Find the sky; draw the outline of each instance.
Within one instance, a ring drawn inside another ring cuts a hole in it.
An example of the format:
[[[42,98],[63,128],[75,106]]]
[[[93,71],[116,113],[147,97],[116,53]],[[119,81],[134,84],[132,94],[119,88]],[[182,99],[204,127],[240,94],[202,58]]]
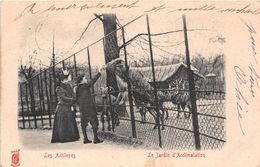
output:
[[[76,54],[77,63],[86,64],[87,62],[87,50],[82,50],[82,49],[102,38],[104,34],[102,22],[98,19],[92,22],[80,40],[75,44],[86,28],[90,20],[94,19],[95,17],[93,13],[91,14],[76,14],[68,20],[66,16],[58,17],[54,17],[50,15],[42,16],[27,17],[20,22],[22,26],[19,33],[22,36],[19,44],[20,55],[19,62],[25,65],[29,63],[31,57],[34,61],[36,66],[49,66],[53,48],[58,61],[59,61],[67,57],[80,50],[82,51]],[[216,19],[212,20],[206,19],[205,20],[201,19],[199,15],[194,16],[190,14],[186,16],[188,30],[189,29],[201,29],[194,31],[188,31],[189,46],[191,58],[199,54],[207,58],[220,54],[224,54],[225,37],[221,31],[221,20]],[[154,58],[157,59],[173,56],[175,54],[185,54],[184,37],[182,30],[181,32],[173,33],[152,37]],[[150,14],[149,17],[151,33],[153,34],[183,29],[182,15],[178,14],[168,14],[167,15],[166,19],[160,19],[167,14],[160,14]],[[126,49],[129,56],[129,60],[132,61],[147,58],[149,57],[149,49],[147,40],[148,40],[147,36],[138,37],[138,38],[129,44]],[[141,17],[141,18],[125,27],[126,37],[126,41],[130,39],[134,36],[140,33],[147,33],[146,17]],[[90,47],[91,64],[94,66],[100,66],[104,64],[103,42],[101,41]],[[126,14],[116,13],[118,21],[122,26],[127,23],[140,15],[141,14],[124,15]],[[122,44],[122,36],[120,31],[117,33],[119,46]],[[71,63],[74,59],[69,59]]]

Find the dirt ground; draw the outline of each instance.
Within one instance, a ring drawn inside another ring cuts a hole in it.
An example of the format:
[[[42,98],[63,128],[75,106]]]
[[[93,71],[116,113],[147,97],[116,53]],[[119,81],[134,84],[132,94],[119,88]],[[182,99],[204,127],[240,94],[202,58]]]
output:
[[[51,129],[46,130],[40,129],[20,129],[19,132],[19,136],[21,141],[26,148],[35,150],[52,149],[140,149],[144,148],[144,147],[141,142],[137,141],[130,140],[127,138],[122,137],[118,136],[115,137],[112,133],[105,133],[99,132],[99,134],[100,138],[104,140],[104,142],[99,144],[95,144],[91,143],[87,144],[83,144],[83,136],[80,130],[80,138],[78,141],[65,143],[52,143],[50,142],[52,133]],[[93,134],[91,129],[89,128],[89,132],[88,134],[90,139],[93,140]]]

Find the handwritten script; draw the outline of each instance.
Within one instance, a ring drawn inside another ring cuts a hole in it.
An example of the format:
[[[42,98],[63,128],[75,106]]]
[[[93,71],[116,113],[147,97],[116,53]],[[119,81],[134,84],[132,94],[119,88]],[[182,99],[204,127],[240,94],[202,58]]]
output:
[[[255,71],[255,67],[258,63],[256,56],[257,57],[255,36],[258,34],[252,24],[250,24],[242,20],[243,23],[246,27],[248,31],[249,35],[251,53],[251,57],[252,61],[250,61],[249,65],[244,69],[238,65],[234,66],[234,70],[236,78],[235,82],[236,86],[235,88],[236,98],[236,110],[237,112],[239,125],[242,133],[245,134],[245,132],[242,123],[241,124],[243,117],[244,114],[249,112],[248,108],[250,104],[249,99],[255,98],[256,91],[259,89],[258,81],[260,77],[256,70]],[[250,96],[248,98],[248,91]]]
[[[35,2],[25,7],[18,15],[14,20],[16,21],[17,20],[27,15],[31,14],[31,15],[48,13],[53,12],[62,12],[74,10],[77,10],[81,12],[86,10],[89,9],[118,9],[120,8],[125,9],[129,9],[138,7],[137,5],[138,1],[133,1],[135,2],[125,3],[85,3],[83,4],[75,3],[64,5],[65,4],[61,5],[52,4],[50,5],[46,8],[42,8]]]
[[[40,6],[38,2],[34,2],[25,7],[13,20],[16,21],[27,15],[32,15],[57,12],[75,11],[83,12],[89,9],[122,9],[126,10],[140,7],[141,5],[139,1],[134,1],[130,2],[121,3],[105,2],[91,2],[83,3],[81,2],[58,4],[53,3],[46,7]],[[175,12],[209,12],[228,13],[241,14],[260,15],[260,7],[257,7],[257,5],[253,5],[249,3],[245,5],[242,5],[238,7],[220,7],[213,3],[207,4],[208,3],[202,4],[195,4],[186,7],[182,7],[172,6],[171,4],[162,3],[151,7],[147,7],[143,4],[145,13],[154,12],[162,12],[162,11],[170,13]]]

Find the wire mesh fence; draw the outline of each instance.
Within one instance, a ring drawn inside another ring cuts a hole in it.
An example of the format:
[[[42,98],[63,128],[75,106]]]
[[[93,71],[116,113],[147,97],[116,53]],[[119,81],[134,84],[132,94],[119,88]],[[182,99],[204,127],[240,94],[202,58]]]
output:
[[[101,76],[92,89],[92,93],[101,124],[100,129],[105,132],[111,131],[117,135],[136,138],[151,146],[161,147],[165,149],[221,149],[225,141],[225,104],[224,81],[218,82],[214,82],[214,78],[210,74],[208,79],[203,75],[209,71],[201,73],[197,68],[203,69],[205,64],[201,63],[195,67],[187,63],[187,39],[178,41],[171,40],[181,36],[186,31],[181,28],[182,21],[181,17],[173,21],[176,30],[162,33],[153,33],[149,22],[149,18],[141,16],[123,26],[118,22],[119,28],[109,33],[99,40],[57,63],[53,54],[52,65],[46,69],[37,68],[38,74],[32,76],[25,82],[19,85],[20,92],[19,101],[19,127],[24,128],[51,128],[53,123],[53,117],[58,100],[58,98],[55,90],[60,81],[57,79],[63,68],[69,70],[73,80],[83,73],[89,80],[98,73],[100,67],[92,63],[97,59],[107,65],[107,70],[101,74]],[[197,59],[192,60],[191,64],[201,61],[196,57]],[[194,29],[185,30],[192,33],[198,32]],[[77,85],[73,82],[72,87]],[[214,66],[224,66],[216,65],[214,60]],[[186,58],[184,54],[186,48]],[[209,87],[210,83],[214,83]]]

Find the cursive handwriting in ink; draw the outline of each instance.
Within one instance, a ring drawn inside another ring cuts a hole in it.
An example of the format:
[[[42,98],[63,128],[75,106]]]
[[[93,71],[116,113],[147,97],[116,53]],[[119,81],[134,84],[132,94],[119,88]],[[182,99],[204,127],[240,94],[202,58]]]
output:
[[[251,23],[250,22],[248,23],[241,19],[241,20],[247,28],[249,33],[249,37],[251,46],[251,54],[254,60],[253,62],[250,62],[250,65],[248,67],[250,75],[249,74],[250,92],[252,97],[254,98],[255,96],[256,89],[259,89],[258,82],[259,78],[260,79],[259,75],[256,71],[254,66],[258,64],[258,62],[256,58],[257,53],[256,50],[256,42],[255,37],[257,34],[255,29]],[[256,88],[255,86],[256,84]]]
[[[245,76],[246,77],[245,73],[244,72],[239,66],[235,66],[234,68],[236,76],[236,89],[235,87],[236,93],[236,98],[239,100],[243,100],[244,103],[248,105],[249,104],[248,102],[242,93],[241,94],[240,86],[245,85],[247,84],[246,80]]]
[[[218,9],[214,4],[204,4],[206,5],[202,5],[198,7],[192,7],[194,6],[190,7],[182,8],[177,8],[173,10],[168,11],[169,13],[173,12],[188,11],[214,11]]]
[[[47,7],[43,7],[37,4],[39,3],[35,2],[34,2],[27,6],[15,17],[15,21],[27,15],[41,14],[51,12],[62,12],[69,11],[73,10],[81,12],[90,9],[116,9],[121,8],[126,10],[139,7],[139,1],[137,0],[138,1],[123,2],[119,3],[111,2],[104,2],[96,3],[91,1],[87,2],[76,2],[68,4],[66,3],[60,4],[53,3]],[[206,4],[199,4],[199,6],[194,5],[185,7],[179,7],[171,6],[170,3],[162,3],[143,10],[147,13],[150,12],[160,12],[164,11],[169,13],[176,12],[208,12],[227,13],[242,14],[259,15],[260,13],[260,7],[254,6],[250,4],[247,4],[236,7],[221,7],[213,3]]]
[[[213,3],[209,3],[211,4],[203,4],[199,6],[194,5],[185,7],[178,7],[170,6],[167,4],[163,4],[155,6],[144,11],[147,12],[154,12],[163,11],[163,10],[169,13],[176,12],[208,12],[213,11],[219,13],[229,13],[240,14],[244,14],[259,15],[260,13],[260,7],[253,6],[250,4],[243,5],[240,7],[220,7]]]
[[[60,11],[64,11],[72,9],[74,9],[78,6],[75,4],[70,4],[66,6],[61,7],[57,7],[53,4],[46,9],[42,11],[41,10],[41,14],[47,12],[52,12],[57,11],[55,12]]]
[[[39,10],[35,10],[36,3],[35,2],[25,7],[23,11],[19,14],[17,15],[19,16],[15,17],[14,21],[18,20],[19,19],[28,14],[33,14],[31,15],[36,14],[40,12]]]
[[[165,9],[170,7],[166,7],[166,4],[160,4],[160,5],[152,7],[153,8],[143,11],[146,12],[157,12],[161,10],[165,10]]]
[[[239,124],[242,134],[245,134],[241,121],[243,118],[243,114],[248,113],[248,108],[251,104],[248,102],[254,98],[255,98],[256,93],[259,88],[258,81],[260,77],[256,70],[255,71],[255,67],[258,63],[257,59],[256,58],[257,54],[256,49],[256,42],[255,37],[257,34],[256,30],[250,22],[248,23],[241,19],[241,20],[246,27],[248,31],[249,35],[249,43],[251,51],[251,57],[248,58],[250,59],[249,66],[248,64],[246,70],[244,70],[239,66],[238,65],[234,66],[234,70],[236,78],[236,85],[235,89],[236,101],[236,107],[238,116],[238,120]]]
[[[243,134],[245,134],[241,121],[242,117],[242,112],[244,112],[245,111],[243,107],[241,106],[247,105],[249,104],[241,90],[241,88],[242,86],[247,84],[246,79],[246,75],[244,71],[238,66],[234,66],[234,70],[236,75],[236,85],[235,89],[237,102],[236,103],[237,113],[239,126],[242,133]],[[248,112],[247,109],[246,112]]]
[[[256,15],[260,14],[260,8],[253,9],[251,8],[251,4],[248,4],[246,5],[241,8],[228,8],[219,10],[218,12],[223,13],[234,13],[247,14],[251,14]]]
[[[253,65],[252,64],[251,62],[249,67],[248,65],[248,67],[250,71],[250,77],[249,75],[250,81],[250,92],[252,97],[255,97],[255,90],[258,89],[259,89],[258,81],[260,78],[260,77],[256,71]],[[257,87],[254,86],[256,85]]]
[[[30,15],[38,14],[42,14],[50,12],[63,12],[72,10],[76,10],[80,12],[89,9],[119,9],[117,8],[129,9],[138,7],[138,5],[139,1],[133,1],[135,2],[122,3],[105,2],[99,3],[91,2],[83,3],[82,5],[82,2],[77,2],[69,4],[54,4],[54,3],[50,5],[46,8],[43,8],[35,2],[27,6],[15,17],[14,21],[16,21],[27,15],[32,14]]]
[[[256,49],[256,45],[255,41],[256,43],[254,36],[256,35],[256,31],[251,23],[250,26],[248,22],[247,24],[244,20],[241,19],[241,20],[247,28],[250,35],[250,39],[251,43],[250,41],[251,45],[252,55],[256,64],[258,63],[256,57],[257,54]]]

